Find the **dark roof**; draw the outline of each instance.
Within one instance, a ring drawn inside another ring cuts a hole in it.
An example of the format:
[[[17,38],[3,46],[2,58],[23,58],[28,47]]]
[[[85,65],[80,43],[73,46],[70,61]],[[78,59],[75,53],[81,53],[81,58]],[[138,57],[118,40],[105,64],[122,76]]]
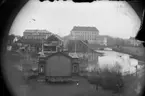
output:
[[[88,46],[94,50],[97,50],[99,48],[105,48],[105,46],[104,45],[96,44],[87,44]]]
[[[42,33],[46,33],[51,34],[52,32],[47,31],[49,30],[44,30],[32,29],[28,29],[24,31],[24,33],[31,32],[35,32]]]
[[[99,32],[99,30],[95,27],[90,27],[78,26],[74,26],[72,30],[73,31],[95,31]]]
[[[87,46],[90,50],[101,55],[103,54],[99,52],[97,52],[91,47],[87,45],[89,44],[84,41],[80,41]]]
[[[40,39],[26,39],[22,38],[17,41],[18,43],[21,42],[19,43],[30,44],[42,44],[42,40]],[[44,42],[50,41],[61,40],[61,38],[55,35],[53,35],[49,36],[46,40],[45,38]]]
[[[75,52],[75,43],[76,45],[76,52],[87,52],[87,50],[88,50],[86,45],[81,42],[81,40],[69,40],[67,44],[68,51],[71,52]]]
[[[62,41],[61,37],[57,35],[54,35],[54,34],[50,36],[45,40],[50,41],[54,41],[61,40]]]
[[[47,59],[51,57],[59,54],[60,55],[62,55],[71,59],[73,58],[65,53],[61,52],[56,52],[58,53],[54,53],[46,57]]]

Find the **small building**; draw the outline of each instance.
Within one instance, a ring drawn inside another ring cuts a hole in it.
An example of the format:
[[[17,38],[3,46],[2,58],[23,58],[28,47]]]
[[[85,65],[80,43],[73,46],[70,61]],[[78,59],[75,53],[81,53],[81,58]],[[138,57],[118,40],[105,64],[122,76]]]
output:
[[[51,35],[52,33],[46,30],[39,30],[35,29],[37,30],[31,29],[33,30],[25,30],[23,33],[24,40],[25,39],[32,39],[36,40],[37,39],[41,39],[39,40],[45,39]]]
[[[54,53],[46,57],[40,57],[39,60],[38,69],[39,67],[39,74],[45,76],[62,76],[60,75],[70,76],[74,74],[77,74],[79,71],[79,65],[78,60],[77,58],[73,58],[69,56],[68,55],[61,52],[56,52],[58,53]]]
[[[63,41],[59,36],[52,34],[54,35],[49,36],[44,42],[44,53],[55,53],[59,51],[62,51],[63,45]]]

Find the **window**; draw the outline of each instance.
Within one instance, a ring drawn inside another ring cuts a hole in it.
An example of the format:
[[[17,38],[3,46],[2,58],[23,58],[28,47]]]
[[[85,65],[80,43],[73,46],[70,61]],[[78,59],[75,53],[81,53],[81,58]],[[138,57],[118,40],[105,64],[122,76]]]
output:
[[[40,67],[40,72],[42,73],[44,71],[43,66],[42,64]]]
[[[76,73],[78,72],[78,68],[76,64],[74,64],[73,67],[73,72]]]

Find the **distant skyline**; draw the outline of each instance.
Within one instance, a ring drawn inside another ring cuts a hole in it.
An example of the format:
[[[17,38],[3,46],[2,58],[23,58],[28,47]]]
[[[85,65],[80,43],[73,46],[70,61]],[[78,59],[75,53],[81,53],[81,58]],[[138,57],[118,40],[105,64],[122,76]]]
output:
[[[139,30],[141,22],[139,18],[135,12],[128,4],[124,2],[117,6],[117,2],[104,2],[102,1],[94,3],[89,4],[89,3],[80,4],[76,4],[71,2],[65,3],[64,2],[50,3],[49,1],[41,2],[41,3],[37,0],[30,0],[23,8],[15,19],[14,23],[13,21],[13,26],[11,27],[10,32],[11,33],[22,36],[24,31],[27,29],[36,29],[45,30],[45,29],[55,34],[62,36],[68,35],[75,25],[76,26],[85,26],[96,27],[99,31],[100,35],[107,35],[115,37],[125,38],[129,38],[131,36],[136,36],[138,30]]]

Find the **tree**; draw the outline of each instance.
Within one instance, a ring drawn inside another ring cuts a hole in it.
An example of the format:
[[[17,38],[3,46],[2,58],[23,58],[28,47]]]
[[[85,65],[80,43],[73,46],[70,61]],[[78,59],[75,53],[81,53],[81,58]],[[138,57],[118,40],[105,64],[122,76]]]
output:
[[[8,43],[9,45],[13,44],[13,40],[15,39],[15,35],[13,34],[9,35],[8,36]]]

